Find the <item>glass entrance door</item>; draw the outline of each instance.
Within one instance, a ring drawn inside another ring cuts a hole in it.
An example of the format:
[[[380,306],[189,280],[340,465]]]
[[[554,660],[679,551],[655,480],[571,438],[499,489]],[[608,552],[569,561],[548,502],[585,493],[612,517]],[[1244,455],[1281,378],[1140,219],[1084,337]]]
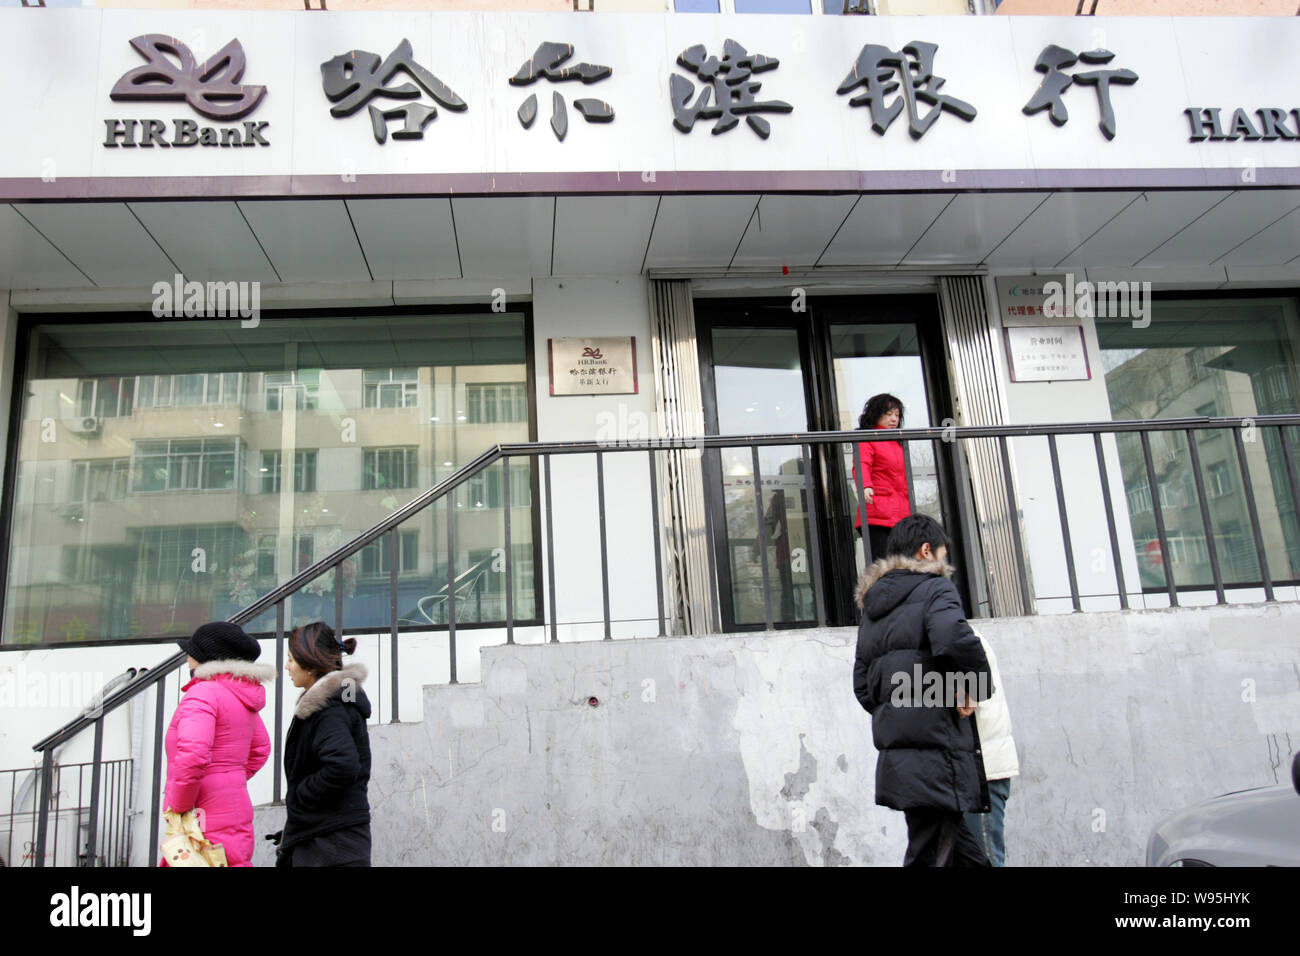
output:
[[[801,445],[752,448],[723,449],[709,456],[706,466],[714,473],[715,534],[725,542],[720,557],[723,623],[727,629],[762,629],[767,621],[769,597],[774,625],[788,625],[816,620],[810,565],[806,483]],[[707,349],[711,354],[712,397],[711,434],[744,435],[807,431],[810,425],[804,358],[808,348],[802,330],[792,325],[745,324],[743,316],[738,325],[723,321],[710,327]]]
[[[788,303],[696,301],[706,428],[709,434],[745,436],[803,432],[856,430],[866,400],[883,391],[903,401],[906,428],[931,427],[951,414],[941,374],[942,353],[935,302],[928,295],[809,299],[807,312],[792,313]],[[806,462],[801,444],[758,447],[759,497],[755,498],[754,449],[741,447],[709,453],[704,458],[724,630],[762,630],[768,617],[763,595],[770,592],[774,627],[810,626],[818,620],[812,563],[819,562],[827,622],[837,626],[858,620],[851,596],[865,560],[854,528],[857,508],[852,474],[857,442],[813,446]],[[951,449],[938,441],[906,444],[911,511],[933,515],[957,538]],[[813,552],[808,493],[811,487],[818,523],[819,550]],[[764,589],[763,549],[767,554],[768,589]],[[965,582],[959,562],[957,583],[965,593]]]

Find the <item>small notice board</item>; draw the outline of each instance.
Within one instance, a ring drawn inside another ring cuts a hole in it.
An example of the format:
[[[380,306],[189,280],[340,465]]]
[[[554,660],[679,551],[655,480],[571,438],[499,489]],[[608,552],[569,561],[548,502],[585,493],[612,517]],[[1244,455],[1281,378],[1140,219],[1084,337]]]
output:
[[[1082,328],[1078,326],[1029,326],[1003,328],[1009,365],[1010,380],[1017,383],[1024,382],[1087,380],[1092,378]]]
[[[635,394],[639,391],[635,337],[604,337],[600,338],[560,338],[548,339],[548,358],[550,381],[550,395],[555,396]]]

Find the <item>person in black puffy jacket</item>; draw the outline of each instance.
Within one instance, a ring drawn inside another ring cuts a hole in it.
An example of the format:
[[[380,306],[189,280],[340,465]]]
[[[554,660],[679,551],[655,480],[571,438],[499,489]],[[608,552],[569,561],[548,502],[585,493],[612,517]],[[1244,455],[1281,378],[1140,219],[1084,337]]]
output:
[[[342,655],[355,652],[356,639],[337,640],[332,629],[319,621],[294,630],[289,640],[290,659],[286,668],[295,686],[303,688],[285,740],[284,763],[287,782],[285,827],[278,836],[277,866],[370,866],[370,817],[367,793],[371,762],[367,723],[372,708],[361,686],[367,671],[360,662],[342,666]]]
[[[964,823],[963,812],[988,812],[989,799],[973,712],[975,703],[993,693],[986,654],[966,620],[947,560],[949,541],[941,525],[926,515],[911,515],[899,521],[888,538],[885,556],[874,562],[861,578],[856,595],[861,614],[854,672],[854,691],[860,703],[872,716],[873,739],[878,752],[876,771],[876,804],[903,811],[909,831],[905,866],[990,865]]]

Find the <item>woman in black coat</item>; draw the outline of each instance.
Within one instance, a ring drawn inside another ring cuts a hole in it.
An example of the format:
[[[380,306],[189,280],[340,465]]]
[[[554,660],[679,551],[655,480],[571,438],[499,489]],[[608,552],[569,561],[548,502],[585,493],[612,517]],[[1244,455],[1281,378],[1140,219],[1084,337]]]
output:
[[[361,686],[367,671],[359,662],[343,667],[342,655],[355,653],[356,639],[337,640],[332,629],[319,621],[294,630],[290,638],[287,670],[295,686],[303,688],[286,737],[284,757],[288,786],[286,798],[287,817],[278,842],[278,866],[369,866],[371,850],[367,788],[372,763],[366,722],[372,710]]]
[[[957,590],[949,579],[953,569],[947,563],[948,539],[941,525],[926,515],[912,515],[900,520],[889,536],[886,554],[870,566],[858,586],[857,605],[862,609],[854,670],[854,693],[871,716],[877,751],[875,803],[904,812],[910,841],[904,865],[990,865],[964,825],[963,812],[988,812],[989,800],[973,713],[974,703],[992,694],[988,662],[981,643],[965,619]]]

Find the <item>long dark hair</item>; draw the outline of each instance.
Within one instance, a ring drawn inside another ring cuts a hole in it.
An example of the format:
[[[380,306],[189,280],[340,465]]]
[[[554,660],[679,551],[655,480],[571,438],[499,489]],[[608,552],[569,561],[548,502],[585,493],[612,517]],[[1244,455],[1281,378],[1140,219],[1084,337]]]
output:
[[[299,665],[319,676],[342,668],[342,654],[354,654],[357,644],[356,638],[348,638],[341,643],[336,638],[333,629],[323,622],[317,621],[295,628],[289,637],[289,652]]]
[[[867,430],[875,428],[878,420],[890,411],[896,408],[899,413],[899,427],[903,427],[904,407],[900,399],[888,393],[880,393],[870,398],[866,403],[858,423],[859,430]]]

